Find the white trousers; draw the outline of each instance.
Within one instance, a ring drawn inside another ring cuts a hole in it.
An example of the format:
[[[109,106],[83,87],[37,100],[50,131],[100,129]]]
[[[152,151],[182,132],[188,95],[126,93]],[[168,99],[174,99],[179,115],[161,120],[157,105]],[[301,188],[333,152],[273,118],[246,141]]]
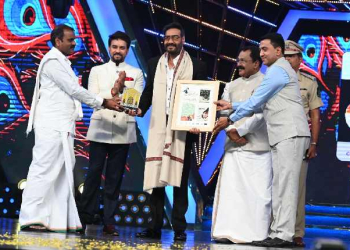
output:
[[[308,148],[310,139],[309,137],[294,137],[281,141],[272,147],[273,176],[272,193],[272,200],[273,218],[269,235],[272,239],[276,237],[288,241],[292,241],[295,231],[296,214],[298,201],[298,195],[300,170],[305,153]]]
[[[65,132],[60,132],[45,128],[35,129],[35,145],[33,149],[33,158],[29,170],[27,178],[27,183],[23,193],[19,221],[21,229],[33,225],[41,225],[52,231],[63,232],[81,230],[81,225],[74,197],[73,171],[75,163],[74,146],[74,139],[72,134]]]
[[[271,216],[271,196],[272,174],[272,161],[270,152],[254,152],[238,150],[236,151],[230,151],[225,153],[216,188],[213,210],[212,234],[212,238],[217,239],[227,239],[235,243],[241,243],[262,240],[267,237]]]
[[[306,189],[306,181],[307,177],[308,165],[309,162],[307,160],[303,160],[300,172],[299,187],[298,204],[297,209],[297,213],[295,229],[295,233],[294,237],[304,237],[305,233],[305,209]]]

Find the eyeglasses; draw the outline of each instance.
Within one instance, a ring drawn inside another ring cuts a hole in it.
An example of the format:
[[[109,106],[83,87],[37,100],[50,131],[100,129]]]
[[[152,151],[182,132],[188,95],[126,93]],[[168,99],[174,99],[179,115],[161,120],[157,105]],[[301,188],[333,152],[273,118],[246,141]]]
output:
[[[164,41],[169,41],[170,40],[174,41],[178,41],[182,38],[178,35],[173,35],[171,36],[164,36]]]

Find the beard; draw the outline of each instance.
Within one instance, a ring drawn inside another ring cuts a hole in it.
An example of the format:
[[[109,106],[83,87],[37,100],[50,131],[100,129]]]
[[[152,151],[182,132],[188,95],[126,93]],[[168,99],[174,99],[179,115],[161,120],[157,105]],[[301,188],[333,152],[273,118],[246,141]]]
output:
[[[111,60],[117,65],[115,66],[120,66],[118,65],[124,61],[124,60],[123,56],[121,54],[117,53],[115,54],[111,57]],[[115,57],[113,56],[118,55],[120,56],[120,59],[115,59]]]
[[[165,48],[166,50],[169,54],[174,56],[175,54],[175,56],[179,54],[181,50],[181,47],[173,43],[168,43],[170,44],[166,44]],[[168,48],[169,46],[173,46],[174,48],[174,50],[170,50],[169,52]]]

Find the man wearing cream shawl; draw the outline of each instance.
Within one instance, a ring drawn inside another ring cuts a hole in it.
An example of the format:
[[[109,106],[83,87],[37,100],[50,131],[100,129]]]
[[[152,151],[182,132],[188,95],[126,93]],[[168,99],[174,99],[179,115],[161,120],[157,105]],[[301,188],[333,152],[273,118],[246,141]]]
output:
[[[144,190],[151,193],[151,208],[152,220],[148,229],[142,232],[137,234],[137,237],[144,238],[160,238],[164,212],[165,186],[174,186],[174,198],[171,222],[174,232],[174,240],[186,241],[186,235],[185,231],[187,225],[185,216],[188,206],[188,181],[191,159],[191,151],[192,143],[198,136],[184,131],[170,131],[176,84],[177,80],[205,80],[207,76],[205,63],[193,58],[184,50],[185,36],[184,31],[181,25],[177,23],[172,23],[164,27],[164,46],[166,51],[162,56],[151,59],[148,63],[148,75],[146,85],[140,101],[138,113],[139,117],[144,115],[152,104],[152,109],[147,148],[144,178]]]
[[[73,54],[76,45],[74,31],[71,27],[62,24],[55,27],[51,33],[51,42],[54,47],[41,60],[37,73],[36,82],[28,124],[27,133],[34,127],[35,133],[35,144],[33,150],[33,157],[27,177],[27,184],[23,194],[19,222],[22,230],[46,230],[59,232],[78,231],[82,228],[74,198],[73,170],[75,163],[74,147],[75,121],[83,117],[81,101],[94,108],[119,109],[119,104],[114,99],[105,99],[90,93],[79,85],[78,79],[71,67],[71,63],[67,56]]]

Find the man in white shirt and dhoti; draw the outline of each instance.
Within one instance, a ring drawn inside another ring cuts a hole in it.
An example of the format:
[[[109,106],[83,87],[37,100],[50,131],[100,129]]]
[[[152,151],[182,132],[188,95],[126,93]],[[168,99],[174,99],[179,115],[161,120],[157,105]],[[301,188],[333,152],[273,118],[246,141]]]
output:
[[[59,232],[80,231],[81,225],[74,197],[73,171],[75,163],[74,146],[75,121],[81,119],[83,114],[80,101],[94,108],[106,108],[119,110],[118,99],[105,99],[90,93],[79,85],[78,79],[71,67],[71,63],[67,56],[73,53],[76,45],[74,31],[71,27],[64,25],[57,25],[51,33],[51,42],[54,47],[44,56],[40,63],[37,75],[27,131],[28,134],[34,126],[35,134],[35,145],[33,149],[33,157],[27,177],[27,184],[23,194],[19,222],[22,230],[46,230]]]
[[[272,162],[268,138],[266,124],[262,113],[252,114],[251,117],[243,118],[225,129],[227,134],[225,146],[225,153],[222,166],[220,172],[215,194],[212,227],[212,238],[218,242],[227,241],[235,243],[245,243],[267,238],[271,215]],[[232,103],[243,101],[249,98],[262,81],[264,76],[260,71],[262,62],[259,53],[259,47],[250,46],[242,49],[238,57],[238,67],[240,78],[226,85],[222,99]],[[225,116],[219,119],[227,119]]]

